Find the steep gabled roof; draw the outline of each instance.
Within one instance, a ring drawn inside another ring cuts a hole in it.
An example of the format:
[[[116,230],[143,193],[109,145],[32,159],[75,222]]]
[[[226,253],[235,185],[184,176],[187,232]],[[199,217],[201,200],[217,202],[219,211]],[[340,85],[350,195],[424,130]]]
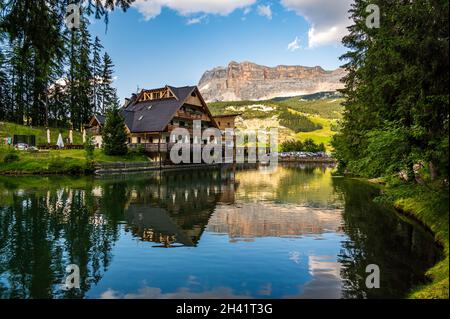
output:
[[[103,126],[105,122],[106,117],[102,115],[98,114],[94,114],[94,115],[91,120],[89,124],[92,125],[92,123],[95,119],[99,124],[101,126]]]
[[[177,87],[167,86],[175,96],[174,97],[155,100],[150,100],[142,102],[134,102],[130,103],[123,108],[122,111],[125,118],[125,122],[130,131],[134,133],[149,132],[160,132],[164,130],[174,116],[178,109],[183,105],[185,100],[190,96],[192,92],[196,91],[203,104],[204,102],[196,86]],[[213,119],[206,106],[207,112],[213,122]]]

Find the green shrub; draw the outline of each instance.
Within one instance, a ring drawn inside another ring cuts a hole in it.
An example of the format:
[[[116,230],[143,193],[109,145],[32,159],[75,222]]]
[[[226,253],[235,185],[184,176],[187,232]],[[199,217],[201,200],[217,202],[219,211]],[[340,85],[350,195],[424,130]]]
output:
[[[80,175],[84,173],[85,171],[85,167],[82,165],[78,163],[71,163],[68,168],[67,171],[69,174],[74,175]]]
[[[296,140],[289,140],[282,143],[281,147],[281,151],[284,152],[292,152],[299,151],[316,153],[321,152],[325,152],[325,146],[323,143],[319,144],[317,144],[311,139],[307,139],[303,142]]]
[[[93,161],[87,161],[86,164],[86,168],[85,166],[84,171],[87,175],[88,174],[95,172],[95,162]]]
[[[48,172],[53,173],[60,173],[64,171],[65,169],[65,165],[64,160],[63,160],[60,158],[53,158],[55,159],[51,159],[48,165]]]
[[[144,146],[142,145],[138,145],[137,149],[136,150],[137,155],[145,155],[146,151]]]
[[[119,104],[117,101],[115,107],[110,108],[107,113],[102,135],[103,139],[103,148],[106,155],[118,156],[122,156],[127,154],[128,150],[126,143],[127,139],[126,127],[124,122],[124,118],[120,112],[119,108],[116,106]]]
[[[19,161],[19,156],[15,152],[11,152],[7,154],[6,155],[3,160],[3,162],[7,164],[10,163],[14,162]]]
[[[86,138],[86,142],[84,143],[84,147],[86,159],[88,161],[92,161],[94,157],[94,153],[95,147],[94,143],[93,138],[89,133]]]

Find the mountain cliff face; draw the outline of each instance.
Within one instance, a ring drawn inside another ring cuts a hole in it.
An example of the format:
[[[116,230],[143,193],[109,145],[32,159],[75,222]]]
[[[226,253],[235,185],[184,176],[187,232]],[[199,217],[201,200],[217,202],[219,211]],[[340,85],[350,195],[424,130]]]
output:
[[[217,67],[204,73],[198,85],[201,92],[206,101],[210,102],[215,101],[264,100],[279,97],[303,95],[325,91],[334,91],[343,87],[339,80],[345,75],[344,69],[337,69],[333,71],[327,71],[318,66],[314,67],[292,66],[282,66],[270,67],[259,65],[249,62],[238,63],[232,62],[226,67]]]

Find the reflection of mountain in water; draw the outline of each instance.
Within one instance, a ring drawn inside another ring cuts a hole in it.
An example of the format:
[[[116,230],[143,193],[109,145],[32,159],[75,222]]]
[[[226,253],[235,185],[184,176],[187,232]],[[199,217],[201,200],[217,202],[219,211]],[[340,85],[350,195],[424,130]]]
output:
[[[52,178],[25,179],[0,177],[0,298],[83,298],[101,279],[118,256],[112,253],[114,245],[119,241],[126,244],[130,236],[123,236],[123,230],[128,231],[141,240],[156,243],[158,247],[185,246],[200,246],[194,250],[199,254],[182,254],[181,263],[188,262],[195,268],[200,264],[205,264],[202,248],[213,249],[219,255],[234,256],[240,245],[231,245],[221,240],[211,245],[211,236],[205,236],[205,245],[198,244],[205,229],[211,232],[226,233],[234,240],[241,238],[293,236],[330,232],[346,234],[334,242],[314,241],[322,244],[337,245],[339,253],[314,255],[306,250],[293,249],[288,260],[301,266],[303,253],[308,255],[308,270],[313,280],[299,287],[299,292],[285,297],[301,297],[385,298],[404,296],[412,287],[423,279],[423,274],[438,258],[432,236],[421,228],[400,219],[391,211],[372,202],[375,192],[370,186],[347,179],[333,179],[328,171],[322,168],[280,167],[277,172],[268,175],[252,170],[233,171],[209,170],[161,173],[133,178],[129,176],[111,180]],[[79,264],[81,289],[66,291],[60,288],[66,275],[65,268],[68,264]],[[381,270],[381,288],[368,290],[365,285],[366,269],[367,264],[377,264]],[[146,296],[182,296],[165,292],[170,290],[165,282],[156,288],[161,294],[155,294],[152,290],[144,291]],[[227,275],[244,271],[230,258],[230,266],[223,276],[226,285],[232,284]],[[212,288],[206,274],[210,296],[219,297],[231,296],[229,292]],[[204,296],[198,290],[181,291],[183,296]],[[288,241],[310,245],[312,251],[316,246],[307,239]],[[269,256],[269,260],[275,267],[265,267],[267,271],[283,264]],[[161,264],[165,266],[166,250],[160,250]],[[220,267],[211,260],[210,268],[217,272]],[[119,245],[117,251],[129,249],[128,245]],[[264,274],[263,269],[255,269],[255,274]],[[274,285],[281,273],[274,273]],[[278,246],[285,242],[270,239]],[[253,248],[261,242],[247,244]],[[134,266],[139,270],[139,265],[127,259]],[[151,261],[144,267],[153,267]],[[134,257],[140,260],[139,251]]]
[[[301,206],[264,203],[243,203],[236,206],[218,206],[208,225],[207,230],[219,233],[227,233],[230,238],[274,237],[287,236],[297,236],[309,234],[320,234],[326,232],[341,232],[342,226],[341,210],[311,208]]]

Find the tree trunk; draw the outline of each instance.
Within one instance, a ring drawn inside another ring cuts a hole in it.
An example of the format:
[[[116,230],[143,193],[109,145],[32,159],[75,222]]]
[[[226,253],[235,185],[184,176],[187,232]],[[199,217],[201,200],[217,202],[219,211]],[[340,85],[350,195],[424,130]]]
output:
[[[432,181],[436,180],[436,179],[438,175],[438,170],[436,166],[433,161],[429,161],[429,163],[430,177]]]

